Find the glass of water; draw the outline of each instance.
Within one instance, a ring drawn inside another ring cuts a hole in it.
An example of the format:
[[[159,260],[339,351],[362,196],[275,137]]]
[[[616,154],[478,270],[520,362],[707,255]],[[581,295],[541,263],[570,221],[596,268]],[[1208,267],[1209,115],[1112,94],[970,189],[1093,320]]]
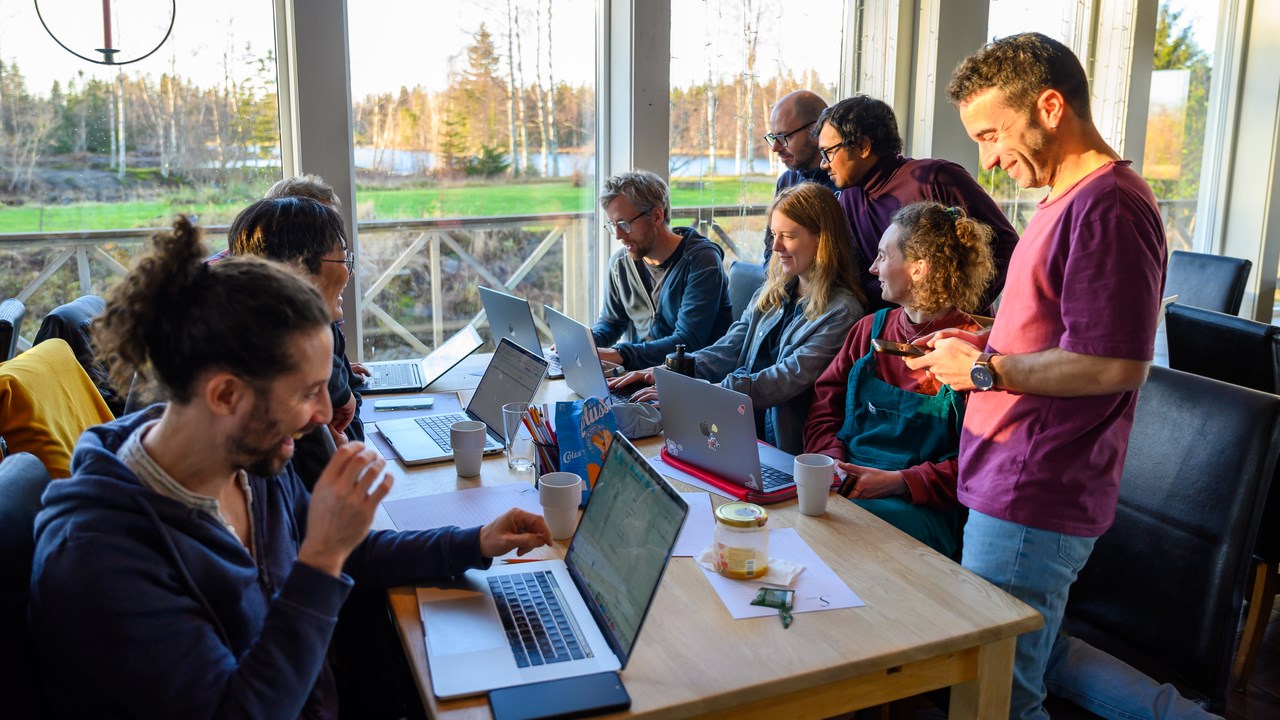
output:
[[[532,419],[528,417],[529,403],[523,402],[505,403],[503,410],[504,438],[506,442],[506,454],[509,469],[519,472],[532,472],[535,464],[535,443],[530,430]]]

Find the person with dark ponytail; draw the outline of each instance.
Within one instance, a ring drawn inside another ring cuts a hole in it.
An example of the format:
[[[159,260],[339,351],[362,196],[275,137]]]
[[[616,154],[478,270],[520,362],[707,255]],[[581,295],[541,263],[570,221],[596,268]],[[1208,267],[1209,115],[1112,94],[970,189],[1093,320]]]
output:
[[[259,259],[235,257],[210,265],[198,229],[181,217],[111,294],[93,334],[116,383],[124,387],[135,370],[160,386],[171,400],[86,431],[74,451],[71,478],[50,485],[36,520],[29,616],[49,699],[59,717],[335,717],[338,703],[335,680],[326,659],[337,615],[353,585],[387,588],[455,575],[518,547],[521,552],[550,542],[543,519],[515,508],[484,527],[396,533],[369,530],[375,509],[393,485],[378,453],[356,441],[338,449],[309,493],[289,464],[298,437],[330,422],[331,313],[320,291],[285,267]]]
[[[968,217],[963,209],[925,202],[899,208],[882,237],[870,272],[878,278],[883,299],[901,306],[863,317],[851,330],[841,350],[817,381],[805,431],[805,451],[832,455],[844,477],[839,493],[947,556],[955,556],[963,523],[961,509],[956,497],[959,436],[965,399],[924,372],[910,370],[899,356],[872,351],[871,339],[913,344],[944,328],[976,330],[980,327],[966,311],[975,310],[995,272],[989,226]]]
[[[253,255],[285,263],[295,268],[320,291],[330,312],[332,344],[332,366],[328,392],[333,405],[333,417],[327,428],[318,428],[299,440],[294,466],[305,484],[311,488],[330,455],[330,445],[320,434],[327,431],[338,445],[349,440],[364,440],[363,426],[359,418],[361,398],[355,388],[360,383],[345,353],[345,339],[339,324],[343,317],[342,292],[354,271],[354,259],[348,249],[342,218],[332,206],[306,196],[280,196],[255,202],[239,213],[228,230],[230,255]]]

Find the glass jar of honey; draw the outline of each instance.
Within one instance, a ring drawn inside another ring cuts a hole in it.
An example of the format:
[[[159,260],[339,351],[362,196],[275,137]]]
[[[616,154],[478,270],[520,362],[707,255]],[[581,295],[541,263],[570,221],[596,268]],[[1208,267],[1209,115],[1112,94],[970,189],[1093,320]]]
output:
[[[765,527],[768,517],[767,511],[759,505],[743,502],[733,502],[720,505],[715,512],[716,522],[713,535],[713,559],[718,573],[731,579],[753,579],[765,575],[768,569],[768,532]]]

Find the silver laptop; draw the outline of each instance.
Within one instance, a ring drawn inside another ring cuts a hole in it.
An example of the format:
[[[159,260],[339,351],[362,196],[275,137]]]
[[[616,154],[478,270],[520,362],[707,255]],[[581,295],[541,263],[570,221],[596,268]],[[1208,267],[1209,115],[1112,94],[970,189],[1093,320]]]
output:
[[[421,391],[426,388],[483,345],[483,340],[472,325],[467,325],[421,360],[395,361],[382,361],[363,363],[372,372],[357,389],[362,394]]]
[[[469,570],[460,580],[417,590],[434,695],[444,699],[482,693],[499,688],[622,669],[628,662],[688,510],[686,503],[625,438],[615,433],[586,509],[564,559],[495,566],[486,571]]]
[[[609,403],[627,402],[637,388],[632,387],[624,391],[610,391],[605,373],[606,366],[611,370],[620,366],[600,360],[592,333],[589,328],[549,306],[544,306],[547,320],[551,328],[556,345],[557,353],[562,363],[564,378],[570,389],[581,397],[600,397]]]
[[[452,423],[463,420],[479,420],[486,424],[488,437],[484,450],[485,454],[503,450],[503,405],[512,402],[531,402],[545,374],[546,362],[542,357],[527,350],[504,338],[500,343],[475,392],[463,413],[444,413],[428,414],[420,417],[378,422],[376,427],[407,466],[450,460],[452,452],[450,430]]]
[[[530,306],[527,300],[482,286],[478,288],[495,343],[504,337],[529,350],[542,354],[549,364],[547,377],[557,379],[563,376],[559,360],[555,353],[543,350],[539,337]]]
[[[794,486],[793,468],[795,456],[771,446],[757,442],[754,410],[751,399],[747,395],[657,367],[654,372],[663,419],[663,430],[668,454],[726,480],[762,493],[774,493]]]

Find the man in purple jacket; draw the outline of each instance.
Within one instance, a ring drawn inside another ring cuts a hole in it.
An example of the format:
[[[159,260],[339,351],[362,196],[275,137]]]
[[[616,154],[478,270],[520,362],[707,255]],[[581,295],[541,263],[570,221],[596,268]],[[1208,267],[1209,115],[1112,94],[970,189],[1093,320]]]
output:
[[[849,220],[861,262],[859,268],[864,289],[874,308],[887,306],[880,298],[880,283],[869,271],[881,238],[895,212],[903,206],[920,201],[932,201],[965,208],[969,216],[992,227],[997,274],[976,308],[960,308],[965,311],[994,314],[990,307],[1004,287],[1008,263],[1019,236],[994,201],[960,165],[942,159],[914,159],[901,156],[902,144],[893,110],[884,102],[862,94],[838,102],[823,112],[816,127],[821,164],[840,191],[837,197]]]
[[[37,519],[29,618],[51,704],[59,717],[236,718],[333,718],[339,709],[334,676],[326,657],[339,613],[354,584],[378,588],[421,582],[489,565],[494,556],[547,544],[550,534],[541,517],[514,509],[479,529],[448,527],[416,532],[369,531],[373,513],[393,484],[376,452],[353,440],[338,449],[309,494],[289,465],[296,438],[329,422],[333,410],[327,392],[333,350],[330,313],[317,289],[284,267],[261,259],[232,257],[210,266],[197,230],[183,217],[112,293],[95,335],[117,382],[137,367],[154,376],[172,400],[91,429],[81,438],[73,455],[72,477],[49,486]]]

